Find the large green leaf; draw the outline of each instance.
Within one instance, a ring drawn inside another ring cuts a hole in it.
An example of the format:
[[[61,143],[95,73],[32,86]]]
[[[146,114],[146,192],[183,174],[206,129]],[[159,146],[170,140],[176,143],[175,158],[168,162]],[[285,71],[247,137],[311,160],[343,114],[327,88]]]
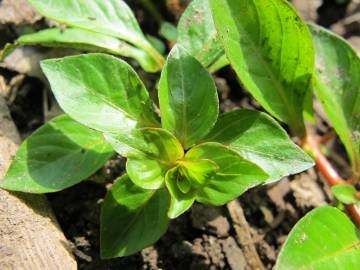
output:
[[[31,34],[24,35],[17,39],[14,45],[9,45],[3,52],[0,58],[0,60],[4,58],[12,52],[16,48],[19,46],[30,45],[39,45],[47,47],[51,47],[72,48],[90,51],[110,53],[111,54],[132,58],[138,61],[144,70],[149,72],[153,72],[157,71],[158,67],[157,63],[147,54],[144,51],[132,46],[125,42],[113,37],[97,33],[84,30],[68,28],[69,29],[65,29],[51,28],[53,29],[48,29]]]
[[[282,177],[301,172],[313,166],[314,162],[310,157],[291,141],[287,134],[276,121],[266,114],[257,111],[242,109],[223,114],[219,117],[218,121],[213,129],[203,141],[213,141],[222,143],[228,146],[242,156],[260,166],[270,176],[265,182],[272,182],[281,179]]]
[[[159,55],[146,39],[139,26],[133,13],[123,0],[94,0],[90,1],[86,0],[29,0],[31,4],[35,7],[37,11],[46,17],[69,26],[108,35],[119,38],[133,44],[147,52],[158,64],[158,69],[160,69],[164,61],[161,55]]]
[[[218,102],[217,91],[213,79],[203,66],[181,46],[176,46],[170,53],[165,67],[161,75],[159,86],[159,93],[160,107],[162,115],[162,126],[174,134],[179,140],[186,149],[196,143],[206,135],[215,123],[218,115]]]
[[[37,193],[55,192],[66,188],[76,184],[90,176],[98,170],[113,154],[111,146],[104,141],[101,134],[86,127],[76,122],[67,116],[63,115],[52,120],[36,131],[28,138],[24,141],[18,150],[14,160],[0,186],[5,189],[24,192]]]
[[[101,216],[101,225],[100,229],[101,235],[101,256],[104,258],[111,258],[131,255],[152,244],[158,240],[166,231],[168,226],[169,220],[167,216],[167,212],[169,205],[169,195],[164,188],[156,191],[143,189],[134,185],[126,175],[116,181],[111,188],[106,196],[102,207]]]
[[[269,176],[259,167],[255,164],[243,158],[235,152],[224,146],[218,143],[204,143],[192,148],[186,153],[185,158],[187,160],[210,160],[216,163],[219,168],[215,175],[200,188],[196,193],[196,200],[203,203],[215,205],[222,205],[239,196],[250,188],[263,183]]]
[[[49,81],[53,92],[62,109],[73,118],[83,124],[100,131],[114,133],[128,132],[134,128],[137,123],[149,126],[156,126],[158,123],[157,116],[153,108],[154,106],[143,83],[139,78],[134,70],[125,62],[112,56],[101,54],[86,54],[88,55],[71,56],[59,59],[41,61],[41,67]]]
[[[344,145],[352,162],[353,169],[355,176],[359,178],[360,166],[360,59],[350,45],[340,38],[320,27],[313,25],[309,25],[312,32],[316,50],[316,70],[314,78],[314,89],[324,105],[325,110]]]
[[[339,210],[332,207],[326,206],[314,210],[309,213],[298,222],[291,232],[280,253],[275,269],[278,270],[358,270],[360,263],[360,232],[347,216]]]
[[[297,135],[304,136],[305,132],[303,120],[303,105],[305,96],[307,92],[314,67],[314,49],[309,31],[301,19],[287,1],[283,0],[211,0],[211,6],[215,24],[225,49],[227,57],[244,85],[264,108],[280,120],[288,124]]]
[[[208,0],[193,0],[187,8],[180,19],[178,26],[178,35],[177,42],[189,51],[188,52],[192,55],[201,63],[206,67],[212,64],[224,54],[223,48],[218,36],[212,17],[210,7]]]

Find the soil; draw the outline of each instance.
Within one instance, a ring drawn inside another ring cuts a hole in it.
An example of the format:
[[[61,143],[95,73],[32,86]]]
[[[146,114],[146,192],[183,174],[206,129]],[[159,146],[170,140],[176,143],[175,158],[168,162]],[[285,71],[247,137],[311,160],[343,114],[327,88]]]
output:
[[[154,245],[133,256],[109,260],[101,260],[99,256],[99,216],[101,204],[109,185],[124,172],[124,159],[116,156],[102,169],[89,179],[73,187],[47,196],[61,227],[71,244],[79,269],[93,270],[118,269],[184,269],[188,270],[215,269],[253,269],[249,266],[248,255],[244,245],[252,245],[267,269],[272,269],[280,248],[294,224],[311,209],[333,201],[333,197],[319,175],[313,169],[299,175],[285,178],[277,183],[252,189],[238,199],[247,221],[245,225],[250,234],[251,243],[244,243],[236,232],[235,223],[226,206],[216,208],[197,204],[189,211],[171,223],[165,236]],[[0,69],[0,83],[14,119],[22,137],[26,137],[47,119],[60,112],[40,75],[30,76],[3,65]],[[293,2],[300,12],[313,12],[312,18],[322,25],[342,34],[346,38],[356,40],[360,39],[360,28],[348,25],[347,18],[359,12],[360,5],[347,1],[323,0],[310,11],[305,0]],[[221,111],[228,111],[238,107],[262,109],[241,87],[233,71],[227,67],[215,75],[221,101],[220,106]],[[345,177],[349,171],[348,162],[342,145],[336,138],[327,144],[333,162]],[[158,28],[156,20],[136,1],[128,1],[140,22],[143,30],[155,36]],[[188,2],[171,0],[167,5],[158,0],[159,9],[164,18],[175,23]],[[9,22],[0,26],[0,46],[24,31],[24,27]],[[317,131],[320,135],[329,133],[331,129],[329,123],[320,106],[315,106],[318,125]],[[139,69],[140,75],[151,90],[155,88],[157,76],[146,74]],[[49,23],[44,20],[36,18],[36,28]]]

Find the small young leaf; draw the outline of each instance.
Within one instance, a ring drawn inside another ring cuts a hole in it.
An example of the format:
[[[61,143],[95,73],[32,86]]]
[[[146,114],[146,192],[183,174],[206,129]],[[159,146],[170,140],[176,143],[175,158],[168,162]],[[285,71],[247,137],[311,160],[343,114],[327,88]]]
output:
[[[107,134],[105,136],[106,140],[111,143],[116,151],[122,155],[128,157],[126,168],[130,178],[136,185],[146,189],[158,189],[163,184],[166,172],[171,166],[171,162],[175,161],[182,158],[184,154],[184,151],[181,145],[178,141],[171,133],[166,130],[158,128],[143,128],[137,129],[128,134],[111,135]]]
[[[144,70],[150,72],[156,72],[158,69],[158,64],[147,54],[144,51],[132,46],[127,43],[113,37],[89,31],[69,28],[65,29],[52,28],[40,31],[36,33],[24,35],[17,40],[11,51],[9,50],[4,52],[4,56],[8,55],[13,50],[18,46],[31,45],[39,45],[47,47],[51,47],[72,48],[90,51],[101,52],[132,58],[138,61]]]
[[[173,219],[178,217],[186,211],[191,207],[195,200],[195,191],[190,189],[186,193],[181,190],[177,184],[181,181],[190,181],[187,179],[181,179],[185,176],[180,173],[179,166],[178,166],[169,170],[166,175],[165,180],[166,186],[169,191],[171,195],[171,200],[170,207],[167,214],[169,218]]]
[[[123,0],[94,0],[90,1],[86,0],[58,0],[54,1],[46,0],[29,0],[38,12],[48,18],[72,27],[86,30],[115,37],[133,44],[147,52],[158,64],[158,70],[160,69],[164,61],[161,55],[158,54],[151,46],[144,36],[138,24],[134,15],[131,10]]]
[[[197,188],[203,186],[207,181],[211,179],[214,174],[218,171],[219,167],[216,163],[210,160],[204,160],[201,159],[197,160],[186,160],[179,162],[181,172],[189,181],[193,187]]]
[[[36,131],[22,143],[16,155],[14,160],[0,186],[5,189],[33,193],[42,193],[53,192],[61,190],[76,184],[90,176],[98,170],[113,154],[111,146],[104,141],[101,134],[77,123],[66,115],[62,115],[50,121]]]
[[[263,183],[269,176],[259,167],[255,164],[244,159],[235,152],[218,143],[205,143],[194,147],[187,152],[185,156],[185,160],[194,160],[205,159],[213,161],[218,165],[219,169],[215,175],[210,179],[206,183],[196,194],[196,200],[202,203],[217,205],[222,205],[239,196],[250,188]]]
[[[346,215],[339,210],[329,206],[325,206],[314,210],[309,213],[298,222],[292,230],[281,251],[275,269],[278,270],[291,270],[306,269],[327,270],[334,269],[358,270],[360,259],[360,233],[356,227]]]
[[[138,187],[131,182],[127,175],[124,175],[114,183],[105,198],[101,212],[101,224],[100,228],[101,238],[101,254],[102,258],[111,258],[131,255],[156,242],[166,231],[168,226],[169,220],[166,214],[169,206],[169,195],[165,189],[153,190],[146,190]]]
[[[222,56],[224,55],[224,51],[216,30],[212,17],[210,7],[208,0],[193,0],[189,5],[181,17],[178,26],[178,38],[177,42],[182,46],[205,67],[209,66]]]
[[[323,104],[324,108],[340,138],[344,144],[352,163],[354,173],[356,177],[360,177],[360,58],[347,42],[324,29],[314,25],[310,25],[316,49],[316,69],[313,86],[316,92]]]
[[[166,172],[170,169],[170,165],[159,161],[150,159],[146,156],[138,155],[140,156],[128,157],[126,165],[126,170],[132,182],[138,186],[145,189],[156,189],[160,188],[163,184],[165,179]]]
[[[134,129],[131,133],[127,134],[119,134],[115,135],[109,134],[105,134],[105,137],[108,142],[111,143],[115,150],[116,151],[123,156],[126,157],[130,154],[141,154],[145,156],[150,159],[155,159],[160,160],[165,162],[177,160],[182,158],[184,154],[184,150],[179,142],[171,133],[166,130],[159,128],[142,128],[138,129]]]
[[[182,47],[175,46],[170,53],[165,67],[161,75],[159,86],[159,93],[160,107],[162,114],[162,126],[174,134],[186,149],[196,143],[208,133],[215,123],[218,115],[218,102],[217,91],[213,79],[204,67]]]
[[[334,185],[331,189],[336,198],[341,202],[345,204],[355,204],[360,203],[356,196],[357,191],[354,186],[350,185],[336,185],[335,187]]]
[[[224,47],[228,59],[246,88],[264,108],[280,120],[288,124],[297,135],[304,136],[305,132],[303,120],[303,105],[305,96],[309,88],[314,66],[314,49],[309,31],[295,11],[287,1],[283,0],[210,0],[214,21]]]
[[[267,183],[277,181],[283,177],[301,172],[313,166],[314,162],[310,157],[291,141],[287,134],[276,121],[266,114],[257,111],[242,109],[223,114],[219,117],[218,121],[213,129],[203,141],[210,141],[219,142],[226,145],[231,149],[235,151],[245,158],[261,167],[270,176],[266,181]]]
[[[144,85],[136,73],[126,62],[111,56],[103,54],[87,54],[85,55],[73,56],[65,57],[61,59],[47,60],[41,62],[41,67],[49,81],[53,92],[59,104],[66,113],[76,120],[85,125],[103,132],[118,133],[124,133],[129,132],[135,127],[137,123],[149,126],[158,126],[157,116],[153,108],[154,106]]]
[[[159,31],[159,35],[168,40],[169,41],[175,42],[177,38],[177,29],[175,25],[169,22],[165,22],[167,21],[161,23]]]

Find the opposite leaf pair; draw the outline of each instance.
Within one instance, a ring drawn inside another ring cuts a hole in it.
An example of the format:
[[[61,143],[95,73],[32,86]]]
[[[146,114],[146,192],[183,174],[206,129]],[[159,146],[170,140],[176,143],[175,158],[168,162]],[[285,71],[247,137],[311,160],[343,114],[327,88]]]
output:
[[[58,191],[84,180],[102,166],[113,155],[112,148],[127,159],[127,174],[115,182],[104,201],[101,216],[101,253],[104,258],[130,255],[153,243],[165,232],[170,218],[178,216],[191,206],[194,201],[216,205],[225,204],[255,185],[275,181],[284,176],[305,170],[313,165],[313,161],[291,141],[284,130],[271,118],[264,113],[248,110],[238,110],[218,116],[218,97],[213,79],[204,67],[182,47],[175,47],[170,54],[160,79],[159,90],[161,121],[155,111],[155,107],[144,85],[135,72],[127,63],[112,56],[97,54],[74,56],[42,62],[42,68],[50,82],[53,93],[63,110],[71,117],[61,116],[51,121],[37,131],[22,144],[1,186],[10,190],[41,193]]]

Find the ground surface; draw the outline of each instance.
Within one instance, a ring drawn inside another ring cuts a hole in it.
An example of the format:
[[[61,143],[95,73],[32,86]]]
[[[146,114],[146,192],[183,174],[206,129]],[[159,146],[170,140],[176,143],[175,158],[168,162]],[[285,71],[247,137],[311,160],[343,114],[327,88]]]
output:
[[[180,269],[249,269],[249,256],[259,256],[265,266],[270,270],[273,266],[280,248],[292,226],[309,210],[333,201],[328,189],[313,169],[294,177],[286,178],[275,184],[254,189],[248,192],[239,199],[240,206],[222,207],[218,208],[196,205],[189,212],[172,222],[166,235],[152,247],[145,249],[140,253],[130,257],[103,261],[99,259],[99,216],[101,203],[106,191],[106,187],[124,171],[124,160],[116,156],[106,166],[90,179],[74,187],[48,196],[57,218],[66,236],[70,241],[80,269],[96,270],[109,269]],[[0,66],[0,90],[6,99],[20,134],[24,138],[47,120],[60,112],[48,91],[37,65],[38,60],[55,55],[66,55],[74,52],[26,48],[18,53],[13,60]],[[329,0],[292,0],[293,3],[306,20],[318,22],[348,39],[358,48],[360,43],[360,5],[353,2]],[[13,8],[12,13],[4,9],[4,5],[12,2],[4,0],[0,2],[0,45],[15,39],[19,34],[44,27],[47,22],[31,12],[25,12],[22,4]],[[237,107],[247,107],[259,109],[259,107],[239,85],[232,70],[227,67],[215,75],[221,101],[221,111],[228,111]],[[156,34],[158,25],[151,15],[139,4],[132,4],[137,1],[129,1],[145,32]],[[328,145],[332,160],[345,177],[349,169],[341,144],[336,140],[331,140]],[[166,19],[175,23],[187,1],[168,0],[168,6],[159,4],[159,9]],[[316,103],[316,112],[319,125],[317,131],[320,135],[328,133],[331,129],[320,105]],[[152,90],[156,81],[156,76],[138,72]],[[237,219],[230,213],[243,209],[246,220]],[[239,223],[243,228],[237,233]]]

